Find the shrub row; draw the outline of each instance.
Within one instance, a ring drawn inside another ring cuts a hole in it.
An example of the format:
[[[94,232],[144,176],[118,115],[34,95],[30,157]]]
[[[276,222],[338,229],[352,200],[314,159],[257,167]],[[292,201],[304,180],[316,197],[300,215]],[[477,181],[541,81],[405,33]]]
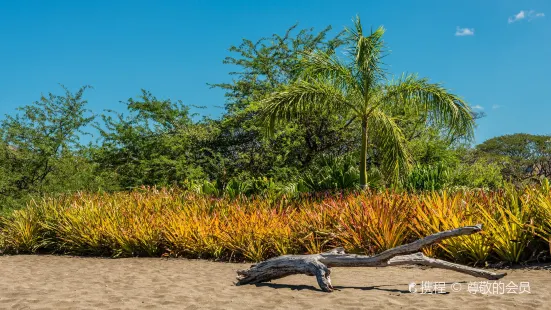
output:
[[[120,257],[125,256],[171,256],[178,257],[257,261],[278,255],[316,253],[342,245],[348,252],[373,254],[438,231],[479,223],[484,225],[484,233],[447,240],[436,246],[424,249],[426,254],[466,263],[504,262],[517,263],[549,256],[551,229],[551,192],[548,181],[539,186],[517,189],[510,187],[500,191],[432,192],[413,194],[386,192],[366,192],[286,199],[286,197],[216,198],[173,189],[145,189],[128,193],[98,194],[79,194],[33,201],[24,209],[18,210],[0,220],[0,247],[6,253],[53,253]]]

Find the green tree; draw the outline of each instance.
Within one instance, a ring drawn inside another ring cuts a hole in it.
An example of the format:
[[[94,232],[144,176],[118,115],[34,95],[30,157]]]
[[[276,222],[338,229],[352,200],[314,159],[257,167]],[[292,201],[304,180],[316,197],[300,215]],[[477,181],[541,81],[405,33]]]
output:
[[[251,107],[251,103],[265,97],[283,85],[291,82],[299,76],[301,69],[298,65],[303,54],[318,49],[330,54],[343,43],[341,32],[331,36],[331,27],[327,27],[319,32],[309,29],[299,29],[295,24],[282,35],[276,34],[256,40],[243,39],[241,44],[230,47],[231,54],[223,62],[235,68],[230,74],[233,78],[231,83],[216,84],[211,86],[225,90],[227,114],[217,123],[218,134],[211,146],[213,163],[219,163],[218,169],[210,169],[213,178],[224,184],[232,178],[242,175],[246,177],[258,177],[267,176],[274,179],[288,182],[305,170],[316,164],[315,159],[325,154],[337,156],[345,154],[352,150],[359,139],[348,132],[341,130],[346,121],[327,113],[320,113],[308,116],[299,124],[288,124],[279,128],[276,134],[271,137],[266,137],[263,127],[257,123],[259,111]]]
[[[102,116],[103,123],[95,125],[100,130],[101,139],[101,145],[95,149],[92,156],[104,171],[111,171],[116,174],[120,187],[129,188],[144,185],[183,185],[185,181],[203,178],[205,173],[197,162],[202,153],[200,143],[209,137],[208,126],[194,123],[191,118],[188,107],[179,102],[158,99],[149,92],[142,90],[142,94],[136,100],[131,98],[125,103],[130,115],[112,112]]]
[[[91,123],[94,117],[86,107],[87,101],[83,98],[86,86],[73,93],[64,87],[65,95],[57,95],[50,93],[31,105],[24,106],[18,109],[21,113],[11,116],[7,116],[2,122],[0,128],[0,195],[4,203],[9,204],[9,201],[13,201],[30,194],[40,194],[46,191],[63,191],[53,175],[60,173],[68,168],[66,164],[69,158],[75,158],[76,154],[81,147],[79,140],[84,133],[84,128]],[[88,165],[87,159],[81,158],[77,161],[83,165]]]
[[[506,180],[517,183],[522,182],[527,178],[544,176],[545,177],[551,177],[551,136],[545,135],[535,135],[520,133],[515,134],[499,136],[487,140],[476,146],[475,156],[488,162],[495,163],[501,166],[501,173]]]
[[[427,121],[445,125],[454,136],[459,133],[471,135],[474,127],[473,115],[468,105],[457,96],[450,93],[438,84],[430,84],[428,80],[412,75],[403,76],[398,80],[387,82],[387,74],[381,61],[385,54],[383,38],[385,30],[381,27],[365,37],[359,18],[355,18],[355,29],[348,29],[347,50],[349,57],[348,61],[343,61],[331,54],[318,50],[307,54],[301,61],[303,68],[300,78],[276,91],[267,98],[261,101],[264,121],[268,122],[271,132],[278,122],[295,118],[301,118],[324,110],[333,112],[360,122],[361,132],[360,167],[360,184],[363,189],[367,186],[367,158],[368,148],[372,145],[377,147],[381,163],[381,167],[388,177],[394,180],[409,169],[411,160],[402,131],[391,115],[391,106],[396,105],[410,105],[422,111],[427,111]]]
[[[229,114],[243,111],[252,103],[272,92],[280,86],[294,80],[300,72],[299,64],[301,55],[316,50],[321,50],[329,54],[334,53],[335,49],[343,44],[342,32],[331,38],[327,38],[332,28],[330,25],[316,34],[313,28],[297,30],[298,23],[286,30],[284,35],[277,34],[254,41],[247,39],[243,39],[241,44],[229,47],[229,51],[235,55],[226,57],[222,63],[239,68],[239,70],[230,72],[230,76],[234,77],[232,83],[220,83],[211,85],[212,87],[224,89],[227,100],[226,107]]]

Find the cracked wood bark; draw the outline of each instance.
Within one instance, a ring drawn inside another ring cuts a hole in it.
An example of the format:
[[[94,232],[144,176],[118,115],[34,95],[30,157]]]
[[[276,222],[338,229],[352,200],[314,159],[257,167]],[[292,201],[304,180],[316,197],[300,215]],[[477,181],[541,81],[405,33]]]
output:
[[[250,269],[237,271],[237,285],[250,284],[265,282],[295,274],[303,274],[315,276],[322,291],[331,292],[333,288],[330,278],[330,267],[382,267],[411,264],[427,266],[451,270],[492,280],[503,278],[507,273],[496,273],[481,269],[474,268],[441,260],[427,257],[418,251],[425,246],[436,243],[448,238],[476,233],[482,231],[482,225],[478,224],[474,226],[468,226],[440,232],[434,234],[407,244],[390,249],[376,255],[370,256],[350,254],[346,254],[341,247],[325,253],[306,255],[286,255],[277,257],[252,265]]]

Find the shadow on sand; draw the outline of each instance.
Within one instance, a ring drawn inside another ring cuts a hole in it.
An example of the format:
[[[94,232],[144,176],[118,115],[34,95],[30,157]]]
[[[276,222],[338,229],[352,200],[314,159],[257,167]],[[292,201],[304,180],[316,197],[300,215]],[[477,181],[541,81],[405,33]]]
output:
[[[409,294],[413,293],[408,290],[403,290],[390,287],[400,286],[401,287],[408,287],[410,284],[393,284],[391,285],[367,286],[341,286],[337,285],[333,287],[336,290],[351,289],[355,289],[367,291],[375,290],[396,293]],[[261,287],[269,287],[275,289],[284,289],[299,290],[310,290],[315,291],[322,292],[318,287],[307,285],[278,284],[274,283],[259,283],[254,286]],[[466,284],[466,281],[462,281],[460,282],[446,282],[445,284],[448,286],[454,283]],[[443,293],[438,294],[440,295],[445,295],[450,293],[447,291]]]

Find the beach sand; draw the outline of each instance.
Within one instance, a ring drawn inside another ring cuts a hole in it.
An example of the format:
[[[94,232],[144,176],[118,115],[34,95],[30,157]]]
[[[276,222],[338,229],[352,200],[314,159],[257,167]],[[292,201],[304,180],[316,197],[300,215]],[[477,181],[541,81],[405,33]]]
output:
[[[510,288],[508,292],[500,293],[500,283],[496,284],[496,294],[470,294],[467,289],[476,290],[473,282],[484,280],[450,271],[412,267],[366,268],[333,268],[332,281],[338,291],[325,293],[318,290],[315,278],[302,275],[291,276],[269,283],[258,285],[235,286],[235,270],[246,268],[251,264],[239,264],[180,259],[136,258],[114,259],[59,256],[20,256],[0,256],[0,309],[314,309],[467,309],[551,309],[551,273],[546,270],[508,270],[509,275],[501,280],[504,286],[512,283],[528,282],[530,293],[517,294],[521,289]],[[444,289],[447,294],[428,294],[410,293],[408,283],[417,282],[416,290],[420,291],[422,282],[448,282]],[[460,283],[453,286],[460,291],[451,291],[453,282]]]

